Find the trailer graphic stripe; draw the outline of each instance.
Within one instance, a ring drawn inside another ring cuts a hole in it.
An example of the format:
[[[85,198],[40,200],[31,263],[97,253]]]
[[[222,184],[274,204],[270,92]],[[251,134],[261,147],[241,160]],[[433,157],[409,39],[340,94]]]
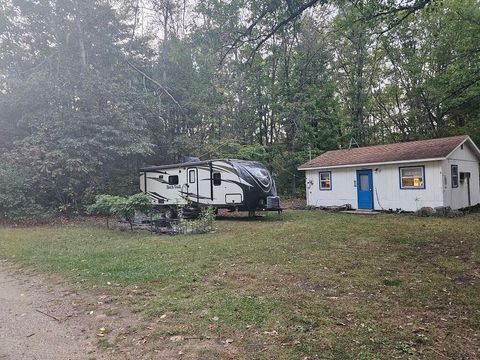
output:
[[[221,172],[223,171],[231,173],[235,175],[237,175],[237,174],[234,168],[232,167],[217,165],[212,164],[212,170]],[[210,170],[210,167],[206,166],[199,166],[196,168],[200,169],[205,170]]]
[[[222,182],[232,183],[240,186],[245,185],[251,187],[253,187],[254,186],[242,179],[239,179],[242,181],[238,181],[229,179],[221,179]],[[200,181],[211,181],[214,179],[210,178],[202,178],[204,179],[200,179]]]
[[[186,192],[182,190],[182,191],[179,192],[183,195],[186,195],[188,197],[194,197],[202,199],[210,199],[210,197],[208,197],[200,195],[194,194],[196,193],[188,192],[188,191]]]
[[[169,184],[168,181],[161,179],[159,179],[155,177],[147,177],[147,179],[149,179],[154,180],[163,184]]]
[[[169,174],[165,171],[159,170],[145,170],[147,171],[142,171],[139,173],[143,174],[144,172],[149,173],[154,173],[165,174],[163,175]]]
[[[147,192],[147,194],[157,199],[163,200],[167,200],[168,201],[169,199],[161,195],[156,192]]]

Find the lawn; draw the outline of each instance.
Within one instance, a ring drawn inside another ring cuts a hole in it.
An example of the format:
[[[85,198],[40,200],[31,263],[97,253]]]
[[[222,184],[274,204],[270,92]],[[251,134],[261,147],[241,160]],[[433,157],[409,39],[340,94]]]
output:
[[[61,275],[74,286],[124,296],[129,306],[150,321],[168,313],[168,318],[149,340],[158,348],[172,335],[231,342],[229,346],[215,348],[199,347],[185,351],[194,351],[197,358],[343,359],[439,358],[474,359],[480,356],[480,213],[454,219],[421,218],[410,215],[363,216],[313,211],[285,212],[281,221],[272,215],[262,220],[229,219],[216,221],[216,233],[191,236],[160,236],[107,229],[102,225],[73,224],[27,228],[0,228],[0,257],[42,271]],[[176,346],[181,349],[184,343],[179,341]]]

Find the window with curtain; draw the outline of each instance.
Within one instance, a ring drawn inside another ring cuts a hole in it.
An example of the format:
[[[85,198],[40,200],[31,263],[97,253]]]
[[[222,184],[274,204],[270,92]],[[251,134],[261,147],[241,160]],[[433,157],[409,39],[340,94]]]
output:
[[[404,167],[400,168],[400,185],[401,189],[425,189],[425,185],[424,166],[417,166],[415,167]]]
[[[331,178],[331,172],[329,171],[325,171],[327,172],[320,172],[319,175],[319,182],[320,190],[330,190],[332,189]]]

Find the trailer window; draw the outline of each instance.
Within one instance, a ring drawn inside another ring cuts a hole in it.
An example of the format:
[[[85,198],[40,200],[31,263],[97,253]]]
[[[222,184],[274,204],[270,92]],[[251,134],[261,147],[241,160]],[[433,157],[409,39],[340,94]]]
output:
[[[196,172],[193,168],[192,170],[189,170],[189,183],[195,183],[196,179],[195,178]]]
[[[169,176],[168,181],[169,185],[177,185],[179,181],[178,176],[179,175],[171,175],[173,176]]]
[[[452,188],[457,188],[459,185],[459,180],[458,165],[451,165],[451,184]]]
[[[213,185],[217,186],[221,185],[221,174],[222,173],[216,172],[214,173],[213,174]]]

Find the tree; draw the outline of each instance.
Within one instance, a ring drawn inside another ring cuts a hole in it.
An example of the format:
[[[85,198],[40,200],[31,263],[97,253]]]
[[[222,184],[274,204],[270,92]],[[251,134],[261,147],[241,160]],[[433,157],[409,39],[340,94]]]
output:
[[[68,0],[35,3],[20,0],[7,5],[14,23],[21,18],[20,25],[11,30],[1,46],[9,49],[15,46],[12,56],[4,58],[5,88],[0,103],[3,121],[18,129],[16,142],[8,144],[9,156],[13,162],[21,166],[34,168],[43,183],[48,183],[52,206],[55,202],[67,214],[78,210],[78,203],[85,201],[84,196],[102,189],[108,181],[111,168],[122,162],[129,162],[151,153],[152,148],[145,124],[141,116],[142,94],[131,90],[130,86],[135,79],[127,69],[121,45],[127,39],[128,33],[109,5],[98,1],[88,2]]]
[[[446,6],[438,7],[436,11],[420,13],[406,20],[389,34],[388,38],[381,38],[381,44],[386,63],[382,75],[386,85],[377,89],[375,94],[377,113],[387,131],[399,134],[403,140],[414,139],[467,132],[473,133],[469,123],[478,119],[478,100],[480,96],[480,79],[478,47],[478,22],[480,18],[478,2],[472,1],[455,1]]]
[[[35,182],[33,171],[30,169],[23,169],[2,161],[0,164],[0,222],[35,222],[47,218],[51,215],[51,210],[42,206],[42,196],[36,191],[32,191],[32,189],[38,189]]]
[[[352,137],[361,145],[426,138],[467,132],[480,142],[479,6],[477,0],[333,1],[232,1],[195,0],[190,6],[166,0],[58,0],[46,1],[8,0],[0,4],[0,148],[3,154],[0,164],[8,174],[28,174],[28,181],[15,182],[14,189],[19,199],[35,187],[34,202],[41,208],[70,215],[80,212],[100,193],[127,196],[138,191],[138,168],[147,164],[163,164],[181,161],[186,156],[243,158],[262,161],[274,172],[280,193],[296,193],[301,175],[296,169],[304,161],[327,150],[349,146]],[[0,194],[11,206],[3,212],[27,212],[5,186]]]

